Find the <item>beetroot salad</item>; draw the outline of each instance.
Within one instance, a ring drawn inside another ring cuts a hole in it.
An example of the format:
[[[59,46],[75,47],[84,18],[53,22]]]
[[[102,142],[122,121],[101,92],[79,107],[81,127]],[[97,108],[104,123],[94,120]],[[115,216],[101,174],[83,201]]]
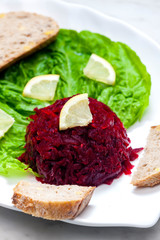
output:
[[[29,165],[33,170],[37,172],[43,177],[38,179],[45,183],[60,185],[67,184],[74,184],[86,186],[97,186],[101,184],[109,184],[116,178],[120,177],[123,173],[130,174],[133,166],[130,162],[134,160],[138,157],[137,153],[139,149],[132,149],[130,145],[130,140],[122,123],[113,111],[106,105],[92,98],[89,98],[89,105],[93,118],[92,122],[88,126],[71,128],[59,132],[59,118],[60,112],[63,106],[70,98],[63,98],[65,99],[57,100],[53,105],[40,109],[35,108],[35,115],[29,116],[32,120],[28,126],[25,138],[26,142],[25,151],[18,159],[23,162]]]

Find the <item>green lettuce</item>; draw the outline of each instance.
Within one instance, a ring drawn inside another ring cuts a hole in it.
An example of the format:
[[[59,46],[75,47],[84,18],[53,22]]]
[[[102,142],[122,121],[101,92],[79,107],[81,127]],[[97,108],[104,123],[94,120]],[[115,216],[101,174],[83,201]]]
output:
[[[16,159],[24,152],[26,126],[31,121],[27,118],[34,113],[33,109],[36,107],[41,108],[50,104],[53,102],[42,101],[23,97],[22,92],[25,85],[32,77],[45,74],[60,74],[60,79],[57,88],[54,100],[71,96],[78,93],[88,93],[89,97],[93,97],[106,104],[116,113],[123,123],[126,129],[141,118],[144,111],[148,105],[151,86],[150,76],[141,60],[133,50],[123,43],[119,42],[114,42],[105,36],[87,31],[83,31],[79,33],[73,30],[69,30],[61,29],[56,41],[47,47],[31,56],[20,61],[9,68],[0,75],[0,108],[15,118],[15,123],[0,141],[0,174],[6,175],[11,172],[24,171],[27,166]],[[112,64],[116,72],[116,84],[111,86],[89,79],[83,75],[83,69],[86,65],[92,52],[104,58]]]

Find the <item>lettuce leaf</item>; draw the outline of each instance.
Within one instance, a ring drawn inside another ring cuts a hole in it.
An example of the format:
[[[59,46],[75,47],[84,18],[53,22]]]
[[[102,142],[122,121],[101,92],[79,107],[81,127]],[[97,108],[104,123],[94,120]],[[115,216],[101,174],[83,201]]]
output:
[[[79,33],[73,30],[69,30],[61,29],[56,41],[44,49],[36,53],[31,56],[20,61],[9,68],[0,75],[0,108],[15,118],[15,123],[0,141],[0,174],[6,175],[12,171],[23,171],[27,167],[16,158],[24,152],[25,139],[24,139],[26,128],[30,120],[26,118],[32,114],[35,107],[42,108],[52,103],[23,97],[22,92],[25,85],[32,77],[45,74],[50,74],[55,73],[60,75],[60,81],[59,81],[54,100],[70,96],[79,93],[88,93],[89,97],[93,97],[106,104],[116,113],[123,123],[126,129],[141,118],[144,111],[148,105],[151,86],[151,81],[150,76],[141,60],[133,50],[123,43],[119,42],[114,42],[105,36],[87,31],[83,31]],[[112,64],[116,72],[116,82],[115,86],[111,86],[89,79],[83,75],[83,69],[86,65],[92,52],[104,58]]]

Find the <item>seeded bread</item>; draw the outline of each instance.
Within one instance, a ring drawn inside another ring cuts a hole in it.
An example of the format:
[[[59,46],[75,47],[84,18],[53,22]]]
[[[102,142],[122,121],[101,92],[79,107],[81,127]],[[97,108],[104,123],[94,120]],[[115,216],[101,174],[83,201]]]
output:
[[[84,187],[76,185],[62,185],[58,186],[46,184],[42,184],[38,182],[34,183],[29,182],[25,181],[21,181],[15,186],[12,201],[15,206],[20,209],[24,212],[33,215],[31,216],[39,217],[51,220],[57,220],[72,219],[79,215],[84,209],[88,204],[94,191],[95,187]]]
[[[147,142],[146,146],[144,150],[144,153],[134,174],[131,181],[132,184],[139,187],[150,187],[160,183],[160,124],[159,126],[155,126],[151,127],[147,140]]]
[[[1,71],[15,62],[20,59],[28,55],[45,46],[54,40],[59,32],[59,28],[56,22],[52,18],[43,16],[35,13],[23,12],[10,12],[6,13],[0,14],[0,71]]]

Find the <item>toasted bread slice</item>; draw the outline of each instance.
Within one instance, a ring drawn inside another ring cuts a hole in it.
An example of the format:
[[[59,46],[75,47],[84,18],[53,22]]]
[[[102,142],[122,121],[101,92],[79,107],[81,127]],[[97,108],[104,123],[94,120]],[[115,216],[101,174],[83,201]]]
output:
[[[24,57],[47,45],[55,39],[59,31],[59,27],[55,21],[52,18],[43,16],[35,13],[23,12],[9,12],[7,13],[0,14],[0,71],[1,71],[15,62]]]
[[[147,143],[144,150],[144,153],[132,178],[131,183],[136,186],[141,187],[150,187],[160,183],[160,125],[156,126],[151,127],[147,140]]]
[[[58,186],[46,184],[42,184],[38,182],[33,183],[25,181],[20,181],[15,187],[13,197],[13,203],[16,207],[24,212],[32,215],[36,217],[39,217],[51,220],[55,220],[72,219],[79,215],[84,209],[88,204],[94,191],[95,187],[86,187],[74,185],[62,185]]]

